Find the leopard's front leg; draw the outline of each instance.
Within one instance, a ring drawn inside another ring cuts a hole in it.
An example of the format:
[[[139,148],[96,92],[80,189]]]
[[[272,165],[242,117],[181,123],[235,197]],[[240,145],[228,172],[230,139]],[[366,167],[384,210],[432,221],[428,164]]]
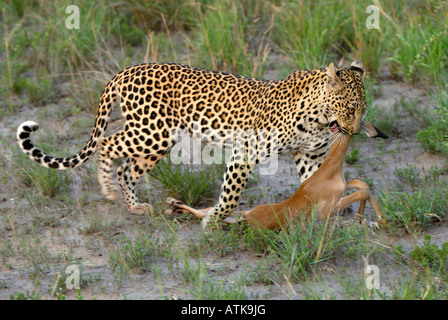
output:
[[[213,227],[217,223],[230,215],[237,207],[239,203],[240,197],[244,189],[251,171],[254,165],[245,160],[236,152],[234,152],[230,162],[227,165],[223,183],[221,189],[221,193],[217,204],[212,208],[208,212],[202,221],[202,225],[203,231]]]

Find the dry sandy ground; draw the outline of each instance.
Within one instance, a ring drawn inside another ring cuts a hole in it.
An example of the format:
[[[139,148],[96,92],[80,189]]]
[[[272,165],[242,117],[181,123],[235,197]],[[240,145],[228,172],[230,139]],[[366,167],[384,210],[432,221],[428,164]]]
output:
[[[119,288],[115,284],[108,260],[108,251],[113,247],[113,243],[97,234],[85,234],[80,232],[78,227],[84,219],[91,219],[90,215],[97,214],[108,214],[108,220],[123,219],[124,230],[117,227],[116,234],[134,235],[133,225],[149,223],[147,218],[128,215],[122,203],[111,203],[104,200],[93,184],[88,197],[89,201],[98,201],[95,212],[91,213],[85,208],[79,212],[71,209],[61,209],[62,219],[72,227],[59,226],[42,228],[39,235],[43,244],[54,254],[68,250],[67,244],[71,242],[72,253],[80,262],[83,267],[83,276],[96,279],[92,285],[82,289],[83,299],[120,299],[124,298],[143,299],[177,298],[182,299],[191,297],[180,279],[173,276],[167,268],[167,261],[153,261],[160,273],[148,272],[140,274],[131,273],[130,278],[123,280]],[[359,149],[362,156],[359,162],[363,167],[362,178],[372,179],[375,192],[394,181],[394,170],[412,164],[419,168],[444,167],[446,160],[445,156],[432,155],[425,152],[415,138],[415,120],[409,120],[404,111],[400,111],[403,116],[397,118],[390,131],[390,139],[385,141],[353,139],[349,152],[354,148]],[[263,192],[253,190],[245,193],[240,205],[242,209],[271,200],[279,200],[289,196],[299,187],[299,180],[291,156],[280,158],[278,172],[274,175],[259,176]],[[0,264],[0,299],[8,299],[12,293],[40,290],[42,298],[49,298],[51,290],[56,278],[54,269],[48,269],[37,286],[23,269],[25,261],[12,257],[8,261],[12,267],[8,268]],[[316,293],[321,297],[343,298],[346,290],[341,283],[342,275],[336,274],[335,269],[345,268],[346,275],[351,274],[358,276],[362,274],[363,261],[335,261],[318,265],[323,277],[315,283]],[[243,271],[245,266],[255,264],[259,257],[244,250],[238,250],[221,258],[211,255],[202,257],[209,270],[209,276],[229,283]],[[431,101],[423,89],[392,80],[385,80],[380,83],[380,96],[373,101],[384,112],[392,112],[393,106],[402,97],[409,101],[416,101],[423,106],[429,106]],[[272,299],[304,298],[304,283],[292,284],[281,280],[270,285],[255,285],[247,287],[246,292],[253,297]],[[1,185],[0,205],[3,209],[1,226],[2,240],[11,239],[15,236],[5,217],[9,208],[22,207],[24,212],[34,210],[29,201],[20,197],[16,189]],[[19,115],[9,116],[2,118],[0,151],[9,154],[8,143],[15,143],[15,130],[21,121],[37,117],[32,110],[24,108]],[[179,225],[178,237],[184,241],[194,241],[200,234],[199,223],[185,223],[181,221]],[[404,248],[411,248],[422,241],[422,236],[393,236],[382,234],[383,240],[391,245],[402,243]],[[438,243],[448,240],[448,228],[446,223],[435,226],[426,232]],[[400,276],[404,270],[392,266],[383,270],[382,277],[385,292],[387,292],[387,282]],[[41,123],[42,128],[57,135],[63,133],[61,125],[70,123],[71,119],[56,124],[48,117],[48,123]],[[86,180],[86,172],[81,170],[73,174],[75,187]],[[353,166],[345,165],[345,170],[351,179],[359,176],[358,169]],[[70,197],[76,199],[80,196],[72,186]],[[64,292],[68,299],[74,298],[76,291]],[[374,215],[369,206],[366,214],[370,218]],[[91,160],[86,166],[95,166],[95,160]],[[95,184],[95,178],[90,177],[89,183]],[[35,142],[40,141],[36,133]],[[66,241],[55,241],[63,237]],[[77,146],[81,145],[84,141],[78,141]],[[29,223],[24,219],[21,224]],[[86,138],[90,129],[86,129]],[[154,190],[153,197],[158,194]],[[314,279],[310,279],[311,287]]]

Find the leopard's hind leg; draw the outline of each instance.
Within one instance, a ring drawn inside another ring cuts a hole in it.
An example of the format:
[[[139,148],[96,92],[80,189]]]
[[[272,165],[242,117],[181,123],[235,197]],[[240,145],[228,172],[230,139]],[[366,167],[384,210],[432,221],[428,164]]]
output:
[[[159,154],[158,156],[151,156],[147,159],[141,158],[136,159],[132,158],[127,159],[117,171],[119,184],[129,211],[140,214],[152,209],[152,205],[145,203],[140,203],[135,188],[136,183],[144,174],[152,169],[164,156]]]
[[[121,131],[113,135],[105,138],[100,142],[100,145],[98,155],[98,179],[102,192],[108,199],[112,200],[116,200],[118,197],[118,189],[114,180],[113,175],[112,167],[113,163],[113,159],[122,158],[126,158],[128,155],[123,151],[123,147],[120,145],[120,141],[122,141],[125,134]]]

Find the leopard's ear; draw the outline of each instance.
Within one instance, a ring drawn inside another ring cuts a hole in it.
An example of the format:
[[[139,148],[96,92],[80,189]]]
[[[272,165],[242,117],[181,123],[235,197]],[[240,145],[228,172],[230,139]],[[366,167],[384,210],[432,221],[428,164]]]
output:
[[[328,78],[328,87],[331,91],[335,91],[339,90],[343,88],[343,85],[338,75],[335,67],[333,63],[330,63],[329,67],[327,67],[326,71]]]
[[[361,78],[363,80],[365,76],[366,72],[366,70],[364,65],[361,61],[357,60],[350,65],[349,70],[355,71]]]

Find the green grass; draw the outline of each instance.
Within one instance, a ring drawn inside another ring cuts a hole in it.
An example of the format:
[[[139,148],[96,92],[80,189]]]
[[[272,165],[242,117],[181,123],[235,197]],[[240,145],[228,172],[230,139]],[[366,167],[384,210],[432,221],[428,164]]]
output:
[[[150,258],[158,254],[158,245],[156,240],[145,237],[146,238],[136,239],[134,242],[129,239],[123,239],[109,254],[109,259],[112,271],[114,273],[118,272],[125,273],[130,270],[135,270],[135,272],[144,272],[150,270],[151,263]]]
[[[14,174],[18,177],[21,184],[27,187],[34,186],[42,197],[48,197],[52,198],[59,194],[63,194],[71,180],[67,171],[50,170],[31,161],[15,146],[12,149],[12,161],[14,165]],[[44,149],[46,149],[48,145],[44,144]]]
[[[383,62],[392,61],[395,71],[414,81],[420,74],[434,79],[439,76],[439,69],[446,69],[446,57],[443,53],[447,39],[446,3],[442,2],[438,7],[435,2],[425,7],[417,4],[409,6],[397,0],[381,4],[380,29],[367,29],[364,24],[368,16],[364,9],[372,3],[368,1],[359,1],[284,3],[273,1],[236,1],[232,0],[205,2],[178,1],[170,0],[163,3],[134,0],[125,6],[122,2],[86,1],[79,5],[81,21],[80,30],[65,29],[65,20],[56,17],[66,17],[64,1],[55,1],[51,3],[10,1],[1,6],[5,19],[3,27],[3,48],[8,54],[5,67],[7,87],[11,90],[13,82],[19,79],[30,68],[40,76],[45,69],[48,76],[59,76],[64,73],[76,74],[80,71],[100,69],[91,67],[104,65],[104,59],[112,57],[108,51],[114,47],[119,49],[120,59],[112,58],[112,65],[118,66],[128,46],[139,46],[145,44],[152,33],[159,37],[165,34],[173,45],[172,35],[179,31],[189,31],[190,57],[204,67],[218,68],[253,76],[262,75],[268,52],[264,50],[271,36],[278,48],[299,68],[321,67],[341,57],[362,59],[371,73],[377,75]],[[28,33],[21,27],[25,24],[34,28],[34,32]],[[168,51],[176,48],[171,45],[163,49]]]
[[[346,242],[345,238],[338,234],[335,220],[320,221],[314,214],[309,222],[304,218],[300,218],[296,221],[289,222],[275,237],[269,238],[271,250],[278,255],[284,267],[284,271],[288,279],[293,279],[300,281],[307,278],[312,272],[314,267],[319,263],[327,260],[333,256],[336,250],[340,249]]]
[[[197,170],[192,166],[185,166],[184,168],[180,165],[173,164],[169,155],[165,159],[159,162],[150,173],[150,176],[160,184],[168,192],[169,196],[182,201],[188,206],[199,204],[208,198],[212,197],[217,187],[217,175],[216,168],[212,166],[201,170]]]
[[[439,246],[431,242],[431,235],[425,235],[424,242],[422,246],[416,246],[410,253],[410,257],[417,262],[423,267],[429,268],[435,276],[446,279],[448,278],[448,242],[443,242],[439,249]]]
[[[279,272],[272,267],[279,263],[278,257],[272,254],[257,261],[255,265],[247,265],[244,269],[242,275],[243,283],[247,285],[252,285],[255,283],[259,284],[270,285],[274,282],[278,282]]]
[[[417,133],[417,138],[418,140],[426,151],[432,153],[439,153],[448,154],[448,85],[445,80],[438,85],[438,86],[433,95],[433,99],[435,106],[434,116],[432,116],[425,129],[421,130]]]
[[[45,275],[51,268],[55,263],[61,262],[62,258],[60,255],[55,255],[51,253],[48,247],[48,244],[42,243],[42,241],[39,237],[35,237],[23,235],[19,246],[18,252],[20,256],[24,259],[25,263],[25,267],[24,271],[33,282],[36,286],[40,283],[41,279],[45,277]]]
[[[206,279],[199,284],[192,293],[193,298],[199,300],[247,300],[251,298],[246,292],[244,286],[240,285],[238,281],[232,281],[230,285],[226,286],[222,281],[215,282],[210,280],[211,279]]]
[[[382,192],[378,198],[381,207],[387,218],[390,222],[389,227],[396,230],[398,229],[413,234],[420,233],[437,222],[446,221],[448,217],[448,213],[446,209],[448,205],[448,200],[446,196],[448,189],[448,185],[446,181],[438,177],[433,180],[428,178],[420,182],[418,189],[413,186],[413,191],[403,191],[403,188],[399,186],[392,187]],[[415,179],[415,174],[411,175],[408,173],[401,174],[411,180]]]
[[[30,292],[28,291],[25,293],[21,292],[17,292],[17,294],[15,295],[11,294],[10,296],[10,300],[41,300],[41,298],[39,292],[34,291]]]
[[[326,3],[322,2],[312,5],[303,6],[299,3],[290,2],[282,4],[275,8],[276,16],[276,27],[273,33],[273,38],[285,54],[294,64],[298,69],[310,69],[327,66],[330,62],[334,62],[337,58],[337,52],[339,44],[337,39],[341,39],[347,21],[348,15],[344,2],[332,2]],[[329,15],[328,12],[339,12],[338,15]]]
[[[225,231],[221,229],[215,230],[210,233],[201,233],[199,240],[199,244],[203,251],[207,252],[212,252],[219,257],[225,257],[230,253],[238,250],[240,245],[240,229],[232,227],[231,226],[231,230]]]
[[[417,168],[413,165],[411,165],[407,164],[405,167],[401,168],[397,168],[394,172],[394,173],[400,180],[409,185],[413,188],[417,188],[420,182],[421,182],[420,173]]]
[[[432,80],[443,79],[440,74],[440,70],[446,68],[448,61],[444,49],[448,43],[448,22],[446,18],[447,4],[445,3],[438,9],[433,9],[427,8],[426,14],[422,14],[410,13],[409,24],[405,24],[396,27],[397,33],[393,45],[395,49],[390,59],[394,63],[397,70],[407,81],[416,81],[426,77]]]
[[[266,69],[266,60],[269,53],[269,48],[267,44],[269,37],[270,27],[266,25],[266,31],[260,35],[256,33],[258,23],[255,23],[260,6],[250,6],[250,1],[246,3],[236,1],[227,0],[223,1],[213,1],[206,6],[197,6],[196,17],[197,24],[193,39],[190,44],[192,50],[195,56],[192,60],[196,64],[209,69],[229,71],[251,77],[262,77]],[[254,46],[249,39],[256,37],[260,37],[259,44]]]
[[[345,158],[345,162],[348,164],[352,165],[358,162],[361,158],[361,157],[360,153],[358,149],[354,148],[350,153],[346,154]]]

